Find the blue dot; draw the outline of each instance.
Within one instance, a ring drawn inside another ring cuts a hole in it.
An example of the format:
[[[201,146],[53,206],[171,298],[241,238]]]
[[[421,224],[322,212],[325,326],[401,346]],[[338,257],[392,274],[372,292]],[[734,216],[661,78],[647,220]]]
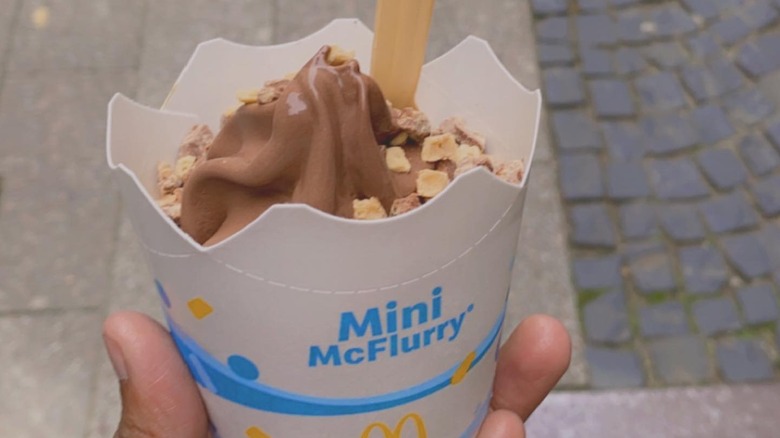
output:
[[[435,287],[432,292],[434,296],[437,296],[441,294],[442,290],[442,288],[440,287]]]
[[[470,312],[472,312],[474,308],[474,304],[473,303],[471,304],[467,307],[467,311]]]
[[[237,355],[233,355],[228,358],[227,362],[232,371],[236,373],[240,377],[251,381],[258,379],[259,375],[259,371],[253,362],[243,356]]]
[[[397,302],[395,301],[391,301],[387,303],[386,306],[387,309],[392,310],[396,308],[397,306]]]
[[[171,304],[169,298],[166,293],[161,283],[157,280],[155,280],[155,284],[158,292],[162,300],[166,307],[170,308]]]

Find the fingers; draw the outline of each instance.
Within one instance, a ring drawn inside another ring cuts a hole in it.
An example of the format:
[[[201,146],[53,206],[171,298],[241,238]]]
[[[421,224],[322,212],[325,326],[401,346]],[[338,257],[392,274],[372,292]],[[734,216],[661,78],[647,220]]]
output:
[[[531,316],[520,324],[507,341],[500,352],[494,384],[494,392],[492,407],[496,410],[506,409],[517,414],[524,422],[553,388],[569,366],[571,354],[571,341],[567,331],[560,322],[551,317],[543,315]]]
[[[174,436],[204,438],[208,435],[207,415],[196,386],[167,331],[150,317],[134,312],[122,312],[110,316],[104,324],[103,334],[107,350],[119,378],[122,402],[122,416],[115,438],[165,438]]]
[[[524,438],[525,434],[523,424],[519,417],[513,412],[505,410],[492,411],[488,416],[483,423],[477,438]]]

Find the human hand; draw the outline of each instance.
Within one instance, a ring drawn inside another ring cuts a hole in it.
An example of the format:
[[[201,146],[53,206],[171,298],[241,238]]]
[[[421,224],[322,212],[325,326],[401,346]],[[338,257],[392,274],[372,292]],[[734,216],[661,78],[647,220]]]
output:
[[[122,415],[115,438],[209,438],[209,431],[206,411],[196,385],[180,356],[168,332],[154,320],[142,314],[133,312],[120,312],[109,317],[104,325],[104,338],[109,355],[120,382],[122,405]],[[481,428],[478,438],[520,438],[525,437],[523,423],[554,387],[569,365],[571,346],[569,335],[559,321],[547,316],[537,315],[528,318],[516,328],[502,348],[499,355],[490,412]]]

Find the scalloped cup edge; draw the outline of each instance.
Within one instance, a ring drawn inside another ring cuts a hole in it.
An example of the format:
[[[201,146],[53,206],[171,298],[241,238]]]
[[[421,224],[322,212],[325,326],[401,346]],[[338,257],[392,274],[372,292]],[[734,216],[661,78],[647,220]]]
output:
[[[116,121],[113,109],[120,99],[132,104],[140,110],[147,111],[169,116],[189,118],[197,122],[199,118],[197,114],[167,109],[158,109],[143,105],[119,93],[114,95],[108,105],[108,123],[106,149],[107,162],[112,171],[120,171],[131,179],[146,201],[152,204],[158,215],[162,217],[176,235],[189,243],[192,248],[201,253],[208,253],[229,247],[231,243],[242,238],[246,234],[263,227],[269,218],[281,212],[292,212],[310,217],[314,220],[329,221],[353,227],[375,227],[379,229],[385,224],[408,220],[412,220],[424,210],[435,210],[442,200],[448,197],[458,197],[462,187],[479,178],[489,178],[490,184],[498,190],[514,190],[518,197],[525,188],[531,169],[537,143],[542,100],[540,90],[530,90],[512,76],[498,58],[486,40],[473,36],[469,36],[457,45],[439,57],[426,64],[423,69],[423,75],[431,67],[440,66],[446,63],[449,58],[456,55],[468,45],[478,43],[493,60],[492,68],[498,67],[505,79],[507,84],[535,102],[532,139],[527,157],[521,157],[525,163],[525,171],[522,181],[517,184],[509,183],[498,178],[490,172],[480,167],[459,176],[441,193],[416,210],[394,217],[369,221],[364,221],[339,217],[321,211],[304,204],[278,204],[273,206],[241,230],[218,244],[206,247],[195,241],[162,212],[155,200],[134,171],[123,163],[114,161],[112,136],[113,126]],[[251,46],[233,42],[223,38],[217,38],[200,43],[176,83],[184,76],[197,56],[200,49],[216,43],[232,45],[245,48],[290,47],[305,41],[315,41],[335,26],[358,24],[363,30],[370,31],[363,23],[356,19],[336,19],[321,29],[299,40],[268,46]],[[176,90],[175,84],[171,94]]]

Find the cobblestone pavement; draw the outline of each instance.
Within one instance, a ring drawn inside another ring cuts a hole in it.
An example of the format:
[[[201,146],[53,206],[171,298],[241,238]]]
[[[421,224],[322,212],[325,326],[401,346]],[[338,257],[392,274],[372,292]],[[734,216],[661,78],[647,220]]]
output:
[[[593,388],[632,387],[772,380],[778,376],[778,288],[780,284],[780,118],[778,110],[780,91],[780,0],[532,0],[538,53],[558,159],[559,183],[568,219],[573,272]]]
[[[129,224],[123,220],[121,203],[107,172],[103,150],[106,104],[114,92],[124,93],[148,105],[159,105],[197,43],[218,36],[246,43],[261,44],[288,41],[310,33],[336,17],[359,16],[366,24],[373,21],[373,0],[0,0],[0,293],[0,420],[0,436],[18,438],[47,436],[55,429],[58,436],[101,438],[111,436],[119,414],[117,384],[100,339],[100,323],[110,310],[135,309],[160,317],[157,296]],[[521,249],[518,253],[507,324],[511,327],[530,313],[542,311],[555,315],[568,325],[575,341],[573,366],[562,382],[566,387],[585,387],[588,378],[572,286],[569,281],[567,246],[561,235],[564,218],[557,187],[555,165],[543,131],[526,206]],[[488,40],[512,73],[531,89],[539,85],[529,5],[526,1],[486,0],[475,13],[472,0],[438,1],[429,55],[438,56],[471,32]]]

